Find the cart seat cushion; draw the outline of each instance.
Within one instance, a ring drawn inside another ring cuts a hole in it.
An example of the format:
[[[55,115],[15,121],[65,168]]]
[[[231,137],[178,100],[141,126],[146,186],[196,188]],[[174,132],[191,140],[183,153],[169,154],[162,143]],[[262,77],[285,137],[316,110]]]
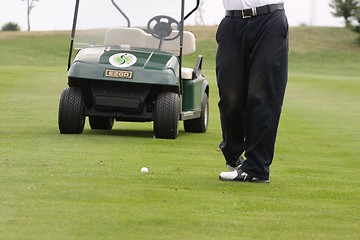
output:
[[[185,80],[192,80],[193,76],[193,71],[195,71],[191,68],[182,67],[181,69],[182,71],[181,70],[182,79]]]
[[[139,28],[127,28],[115,27],[107,30],[104,41],[105,46],[125,46],[145,48],[150,48],[157,49],[159,45],[160,40],[147,33],[143,30]],[[189,55],[193,54],[196,50],[196,41],[195,37],[193,33],[188,31],[184,31],[183,42],[183,55]],[[178,56],[180,55],[179,42],[179,37],[174,40],[166,41],[163,42],[162,51],[168,52]],[[173,32],[169,37],[177,35],[177,31],[173,31]]]

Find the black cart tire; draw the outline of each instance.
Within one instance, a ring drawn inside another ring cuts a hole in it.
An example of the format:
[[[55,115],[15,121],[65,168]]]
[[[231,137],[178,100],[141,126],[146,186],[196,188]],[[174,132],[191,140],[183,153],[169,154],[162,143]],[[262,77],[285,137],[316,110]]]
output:
[[[58,126],[61,134],[80,134],[83,132],[85,120],[85,102],[84,95],[81,89],[74,87],[69,87],[64,90],[61,95],[60,99],[58,117]]]
[[[209,114],[209,110],[208,97],[206,93],[203,94],[203,95],[201,107],[201,114],[199,118],[187,120],[184,121],[184,128],[186,132],[201,133],[205,133],[207,130],[208,126]]]
[[[91,128],[91,129],[106,130],[111,130],[113,126],[114,122],[114,118],[101,117],[93,116],[89,116],[89,124]]]
[[[156,138],[175,139],[177,136],[179,131],[178,126],[179,119],[180,113],[180,104],[179,95],[175,93],[171,92],[165,92],[159,94],[156,101],[154,110],[153,114],[154,114],[153,118],[154,122],[154,133]]]

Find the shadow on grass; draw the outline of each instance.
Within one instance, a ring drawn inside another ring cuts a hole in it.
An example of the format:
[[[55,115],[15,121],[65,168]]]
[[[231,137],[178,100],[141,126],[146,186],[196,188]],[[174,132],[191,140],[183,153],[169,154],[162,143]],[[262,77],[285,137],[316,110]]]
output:
[[[142,130],[136,129],[123,129],[103,130],[97,130],[85,129],[83,133],[84,134],[88,135],[101,136],[116,136],[123,137],[142,138],[154,138],[154,135],[152,130],[148,130],[140,129]],[[182,137],[186,135],[184,131],[179,131],[178,137],[176,138]]]
[[[103,130],[97,130],[85,129],[83,133],[84,134],[88,135],[105,136],[116,136],[129,137],[148,138],[152,138],[153,136],[153,131],[140,129],[142,130],[134,129],[123,129]]]

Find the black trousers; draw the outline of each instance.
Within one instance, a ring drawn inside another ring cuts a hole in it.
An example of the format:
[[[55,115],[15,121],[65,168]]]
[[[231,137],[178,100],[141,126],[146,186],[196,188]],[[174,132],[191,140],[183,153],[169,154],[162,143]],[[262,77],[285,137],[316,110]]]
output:
[[[220,147],[228,165],[235,166],[237,159],[245,152],[246,160],[241,167],[242,170],[259,178],[268,179],[270,172],[269,168],[273,160],[275,143],[278,126],[287,80],[288,70],[288,23],[284,11],[281,10],[247,19],[225,17],[219,25],[216,35],[218,46],[216,58],[216,67],[217,81],[220,98],[219,105],[222,133],[222,140]]]

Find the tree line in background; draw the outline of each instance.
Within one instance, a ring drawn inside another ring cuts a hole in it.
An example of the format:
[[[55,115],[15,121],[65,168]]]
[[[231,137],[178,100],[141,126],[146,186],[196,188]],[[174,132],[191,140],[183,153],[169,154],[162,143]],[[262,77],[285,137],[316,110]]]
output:
[[[344,18],[345,22],[345,26],[351,30],[355,31],[359,33],[360,33],[360,0],[331,0],[329,4],[329,5],[333,10],[332,14],[336,17],[340,17]]]
[[[35,3],[36,2],[41,1],[39,0],[20,0],[22,1],[26,1],[27,5],[27,12],[26,10],[27,16],[27,31],[30,31],[31,27],[30,20],[30,14],[34,7],[36,6]],[[1,27],[1,31],[20,31],[20,27],[17,23],[9,22],[8,22]]]
[[[41,0],[26,0],[27,3],[27,31],[30,31],[31,26],[30,25],[30,14],[32,10],[35,6],[35,3],[33,3]],[[25,1],[25,0],[21,0],[24,1]]]
[[[345,22],[345,26],[350,29],[359,33],[360,35],[360,0],[330,0],[329,6],[334,10],[331,13],[336,17],[340,17],[344,18]],[[31,30],[30,18],[30,14],[35,6],[35,2],[41,1],[39,0],[20,0],[22,1],[26,1],[27,5],[27,31]],[[2,25],[1,31],[20,31],[20,26],[16,23],[10,22]],[[202,15],[203,13],[203,4],[205,0],[202,1],[195,20],[197,25],[205,25],[205,23]]]

